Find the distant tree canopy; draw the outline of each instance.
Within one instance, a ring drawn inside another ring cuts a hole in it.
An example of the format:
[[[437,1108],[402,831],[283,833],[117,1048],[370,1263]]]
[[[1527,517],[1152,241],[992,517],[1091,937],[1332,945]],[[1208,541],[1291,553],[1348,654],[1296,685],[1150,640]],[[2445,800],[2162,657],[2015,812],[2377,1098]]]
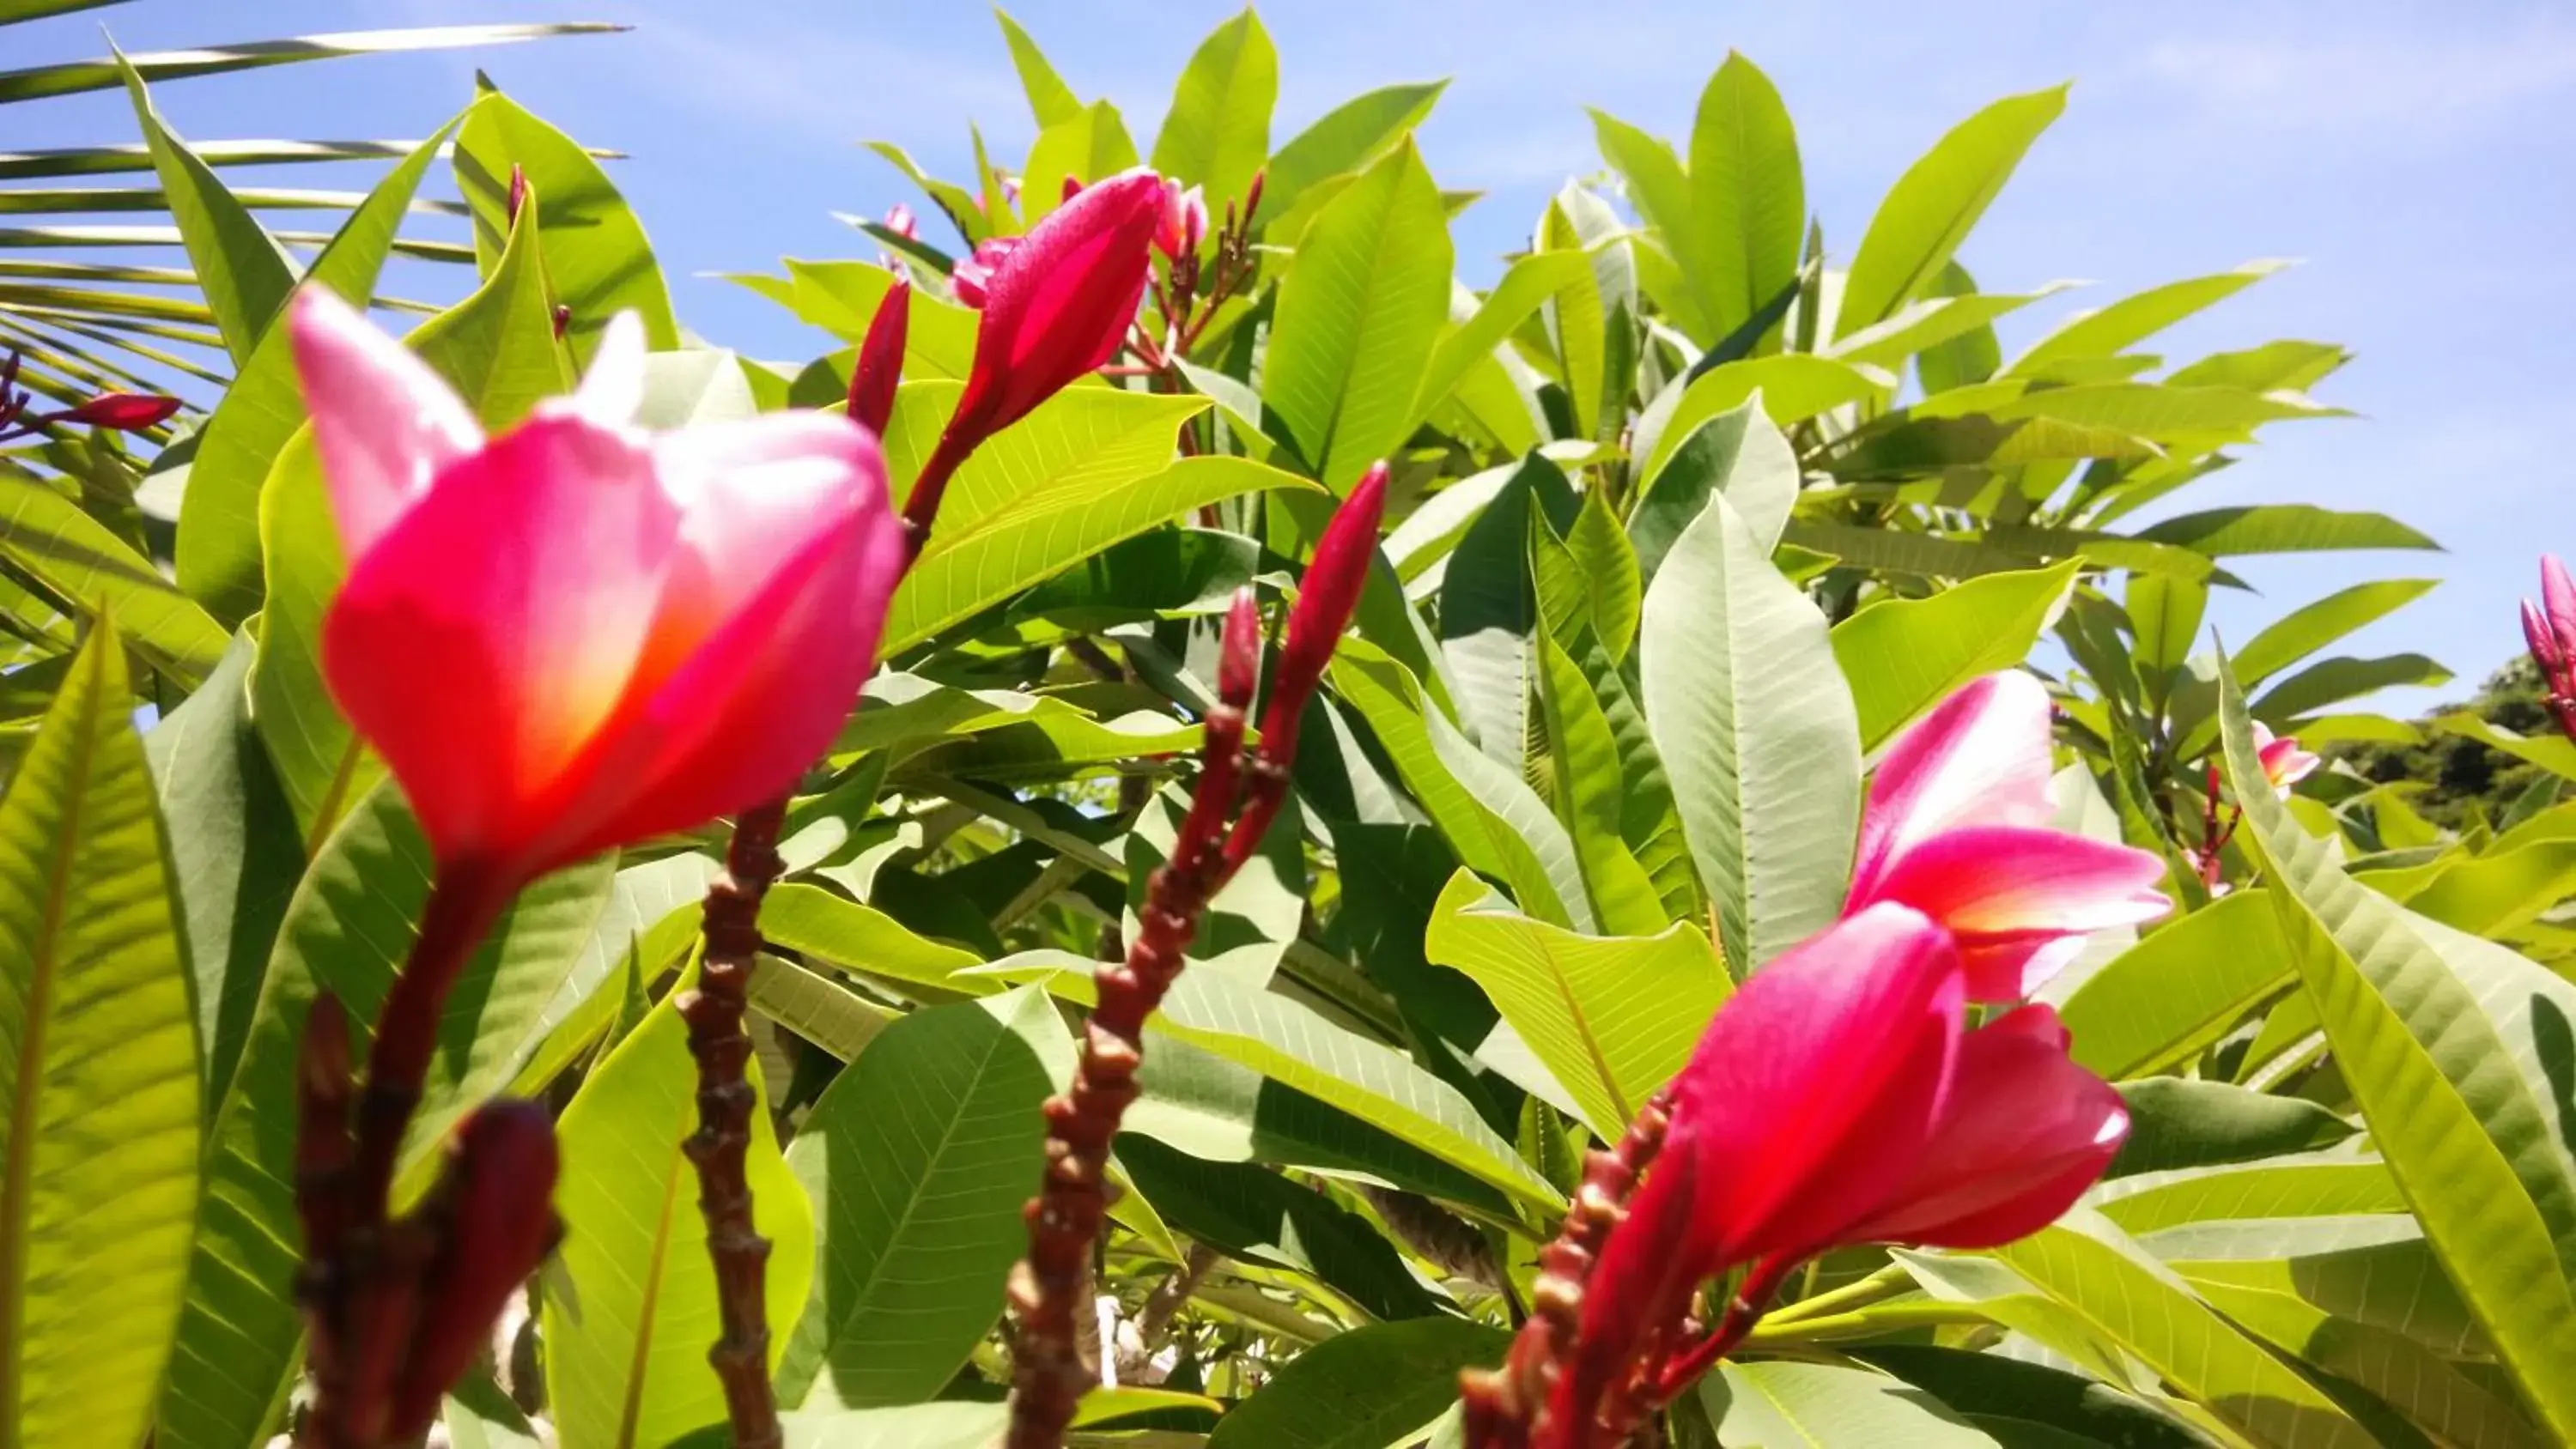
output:
[[[2426,727],[2413,744],[2365,742],[2337,746],[2326,752],[2375,783],[2429,781],[2427,789],[2408,795],[2407,802],[2423,818],[2450,830],[2464,829],[2473,819],[2496,825],[2531,791],[2547,790],[2546,799],[2524,806],[2524,811],[2557,798],[2556,783],[2546,770],[2471,738]],[[2420,725],[2445,715],[2471,711],[2489,723],[2522,734],[2548,734],[2556,728],[2545,708],[2538,672],[2528,657],[2520,657],[2489,675],[2470,700],[2441,704],[2418,719]]]

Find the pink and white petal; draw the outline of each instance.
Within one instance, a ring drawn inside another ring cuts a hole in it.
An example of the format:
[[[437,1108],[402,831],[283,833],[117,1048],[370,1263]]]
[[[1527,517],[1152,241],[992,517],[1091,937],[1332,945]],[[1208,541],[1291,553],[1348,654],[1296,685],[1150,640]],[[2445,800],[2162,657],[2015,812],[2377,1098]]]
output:
[[[2006,1003],[2026,1000],[2076,961],[2089,943],[2089,933],[2064,934],[2044,933],[2034,937],[1967,937],[1958,942],[1970,1000],[1982,1003]]]
[[[1970,825],[2032,826],[2047,823],[2056,813],[2051,791],[2050,706],[2044,685],[2018,670],[1987,675],[1961,688],[1900,735],[1881,760],[1871,784],[1860,833],[1851,900],[1871,899],[1877,882],[1909,847],[1943,831]]]
[[[2130,1118],[2117,1091],[2067,1057],[2065,1030],[2050,1008],[2030,1005],[1968,1035],[1960,1052],[1950,1105],[1912,1177],[1881,1211],[1855,1231],[1870,1239],[1966,1249],[1997,1246],[2036,1231],[2064,1213],[2106,1171],[2126,1137]]]
[[[1840,921],[1758,971],[1718,1013],[1679,1078],[1666,1152],[1703,1153],[1710,1169],[1698,1210],[1728,1262],[1764,1255],[1800,1256],[1872,1209],[1907,1172],[1941,1110],[1963,1011],[1964,985],[1949,934],[1913,910],[1882,903]]]
[[[647,337],[641,315],[630,309],[616,313],[602,331],[588,369],[574,394],[560,405],[566,410],[603,428],[633,427],[644,400],[646,376]]]
[[[1879,883],[1873,899],[1899,901],[1929,916],[1963,939],[2085,932],[2153,920],[2169,910],[2171,903],[2156,887],[2166,873],[2163,859],[2147,851],[2059,831],[2002,827],[1973,827],[1941,833],[1908,850]]]
[[[455,465],[357,562],[325,621],[323,646],[325,674],[345,714],[393,768],[443,859],[467,855],[523,866],[542,825],[543,801],[613,715],[641,654],[681,524],[677,509],[650,483],[651,456],[623,436],[574,419],[540,417]]]
[[[289,307],[290,338],[340,538],[349,558],[364,555],[445,468],[483,445],[482,430],[454,391],[427,365],[320,284],[299,288]]]
[[[580,787],[556,808],[549,858],[567,862],[614,844],[683,829],[784,794],[828,748],[856,703],[859,689],[872,669],[886,602],[906,558],[898,524],[881,508],[858,523],[813,538],[805,551],[772,571],[765,588],[713,632],[680,668],[639,689],[582,773]]]

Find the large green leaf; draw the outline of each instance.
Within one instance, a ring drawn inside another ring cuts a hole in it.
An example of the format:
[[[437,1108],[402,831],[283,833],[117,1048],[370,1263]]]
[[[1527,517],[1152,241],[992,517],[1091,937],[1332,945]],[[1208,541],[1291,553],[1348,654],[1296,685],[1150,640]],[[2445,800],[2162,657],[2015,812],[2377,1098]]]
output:
[[[2179,545],[2213,557],[2354,549],[2435,549],[2435,541],[2406,525],[2378,513],[2337,511],[2308,505],[2268,504],[2217,509],[2169,518],[2139,532],[2139,538]],[[2166,389],[2217,394],[2225,389]]]
[[[132,696],[114,626],[96,626],[0,798],[0,1444],[134,1443],[144,1436],[184,1290],[200,1172],[200,1077],[182,923],[168,874],[150,774],[131,722]]]
[[[1627,527],[1642,579],[1650,583],[1676,539],[1705,511],[1707,498],[1722,492],[1753,533],[1756,545],[1775,546],[1796,502],[1802,478],[1796,454],[1783,433],[1756,401],[1749,400],[1693,426],[1662,454],[1660,465],[1645,474],[1644,490],[1628,516]]]
[[[1202,186],[1212,212],[1221,214],[1228,203],[1241,199],[1268,156],[1269,129],[1278,86],[1276,49],[1254,12],[1249,7],[1211,32],[1184,67],[1154,146],[1150,163],[1163,175]]]
[[[1058,123],[1080,111],[1082,103],[1025,29],[997,7],[994,15],[1001,28],[1035,120],[1040,129]]]
[[[2124,298],[2098,310],[2078,314],[2040,340],[2012,364],[2009,374],[2033,375],[2053,361],[2112,356],[2190,316],[2222,301],[2281,268],[2282,262],[2258,261],[2221,273],[2163,284]]]
[[[293,1197],[295,1071],[305,1018],[318,988],[328,988],[343,1001],[360,1044],[416,934],[432,871],[427,845],[396,791],[384,786],[360,802],[323,845],[288,906],[229,1094],[216,1116],[185,1315],[161,1404],[157,1443],[218,1449],[241,1445],[275,1414],[298,1351],[302,1325],[292,1293],[298,1237]],[[510,1081],[542,1042],[542,1012],[578,961],[609,896],[609,862],[600,860],[545,879],[520,896],[461,973],[441,1021],[440,1046],[403,1147],[403,1191],[423,1188],[439,1142],[463,1113]]]
[[[1728,1362],[1700,1382],[1699,1395],[1724,1444],[1810,1446],[1814,1449],[1866,1449],[1899,1444],[1937,1449],[1995,1449],[2000,1443],[1939,1401],[1904,1380],[1859,1368],[1791,1361]]]
[[[681,1145],[696,1123],[696,1074],[674,992],[586,1079],[557,1126],[562,1165],[555,1201],[567,1236],[546,1271],[542,1317],[547,1395],[566,1443],[648,1449],[726,1417],[724,1395],[705,1358],[720,1334],[719,1303],[695,1177]],[[813,1283],[815,1224],[805,1193],[778,1150],[764,1093],[753,1104],[745,1180],[753,1195],[755,1228],[771,1242],[765,1281],[773,1369]]]
[[[282,447],[259,494],[260,531],[268,591],[260,622],[260,651],[251,682],[253,714],[308,843],[318,844],[351,804],[383,777],[383,768],[339,713],[321,673],[323,619],[348,569],[311,432],[306,426]],[[454,307],[420,324],[406,341],[457,390],[487,429],[498,430],[519,422],[541,398],[564,390],[568,382],[563,355],[553,338],[537,227],[522,226],[486,283]]]
[[[164,578],[152,563],[51,485],[0,461],[0,558],[17,567],[86,618],[101,604],[113,611],[126,644],[179,686],[192,688],[202,681],[221,658],[228,642],[224,630],[197,603]]]
[[[1603,1141],[1616,1141],[1647,1097],[1679,1071],[1704,1027],[1731,990],[1731,981],[1703,934],[1686,922],[1651,937],[1586,937],[1519,914],[1470,873],[1454,876],[1434,909],[1423,950],[1432,962],[1461,970],[1481,986],[1514,1029],[1581,1107],[1584,1120]]]
[[[2413,917],[2350,878],[2335,864],[2333,843],[2307,835],[2266,786],[2239,686],[2222,670],[2222,735],[2230,781],[2243,804],[2246,842],[2275,886],[2268,893],[2290,952],[2365,1121],[2432,1245],[2541,1422],[2562,1438],[2576,1434],[2576,1180],[2565,1143],[2569,1028],[2576,988],[2520,957]],[[2531,1041],[2543,1079],[2516,1061],[2512,1038]]]
[[[1101,99],[1066,120],[1044,128],[1033,143],[1024,172],[1021,208],[1031,225],[1053,212],[1061,203],[1067,185],[1086,186],[1136,165],[1136,150],[1120,114],[1112,103]]]
[[[641,224],[596,160],[581,146],[498,91],[486,89],[468,112],[454,148],[459,190],[474,210],[477,262],[488,275],[501,265],[508,247],[508,191],[513,167],[523,171],[535,202],[535,219],[549,238],[544,268],[552,302],[570,308],[567,340],[577,356],[587,358],[608,321],[621,310],[638,312],[653,350],[669,350],[681,345],[667,286]]]
[[[904,649],[1114,544],[1193,509],[1251,492],[1307,486],[1294,476],[1239,457],[1173,458],[1177,429],[1209,405],[1204,398],[1177,398],[1091,387],[1069,388],[979,449],[952,479],[930,540],[889,606],[885,650]],[[886,437],[889,473],[908,490],[962,388],[957,383],[927,382],[903,385]]]
[[[2104,1183],[2087,1201],[2134,1236],[2184,1224],[2234,1219],[2275,1219],[2402,1213],[2406,1207],[2395,1181],[2377,1159],[2321,1154],[2208,1168],[2136,1175]]]
[[[1921,599],[1889,598],[1871,605],[1831,629],[1833,652],[1853,695],[1864,751],[1874,751],[1902,727],[1963,685],[1983,675],[2019,665],[2054,621],[2082,566],[2071,559],[2047,569],[1996,573],[1973,578]]]
[[[1630,847],[1627,832],[1629,785],[1615,728],[1582,668],[1552,637],[1537,640],[1541,661],[1541,694],[1557,804],[1593,914],[1602,929],[1615,934],[1642,935],[1658,931],[1669,919],[1655,881]],[[1605,669],[1594,676],[1615,689],[1611,672]]]
[[[1910,167],[1881,202],[1853,258],[1833,327],[1837,338],[1879,322],[1930,288],[2038,136],[2063,111],[2067,91],[2062,86],[1999,100],[1960,124]]]
[[[2153,1077],[2122,1084],[2119,1090],[2130,1115],[2130,1133],[2110,1171],[2118,1175],[2210,1166],[2274,1157],[2332,1146],[2355,1135],[2353,1125],[2316,1103],[2302,1098],[2271,1095],[2224,1082],[2168,1077]]]
[[[263,595],[259,495],[281,451],[308,416],[298,380],[291,331],[283,326],[268,329],[251,348],[199,437],[181,504],[176,569],[181,585],[226,623],[237,623],[258,606]],[[305,275],[309,283],[327,286],[344,300],[361,304],[374,295],[377,281],[420,181],[456,124],[452,120],[411,152],[377,184]]]
[[[1028,1245],[1020,1209],[1039,1183],[1045,1127],[1039,1105],[1070,1074],[1073,1048],[1054,1007],[1042,992],[1027,988],[991,1000],[930,1008],[904,1016],[876,1036],[814,1105],[785,1160],[812,1204],[817,1242],[816,1291],[788,1337],[777,1379],[783,1402],[798,1404],[819,1380],[833,1402],[855,1407],[916,1402],[936,1395],[991,1327],[1002,1306],[1002,1278]]]
[[[294,285],[297,270],[282,246],[263,229],[253,215],[162,121],[146,89],[145,76],[121,53],[115,60],[197,278],[199,289],[216,320],[224,344],[236,366],[246,364]]]
[[[1308,190],[1326,180],[1363,169],[1397,144],[1430,112],[1448,82],[1400,83],[1367,92],[1333,109],[1281,146],[1268,164],[1259,219],[1265,222],[1285,215]]]
[[[2119,1449],[2201,1449],[2207,1440],[2147,1404],[2091,1378],[2000,1354],[1914,1344],[1873,1344],[1854,1350],[1855,1356],[1932,1393],[1939,1401],[2010,1445],[2039,1449],[2072,1449],[2076,1446],[2115,1446]]]
[[[2511,1403],[2431,1350],[2398,1333],[2338,1318],[2295,1295],[2205,1281],[2195,1286],[2235,1323],[2306,1364],[2366,1388],[2443,1444],[2539,1447],[2544,1441]]]
[[[1591,282],[1590,260],[1578,252],[1532,253],[1515,260],[1471,314],[1444,333],[1433,348],[1422,372],[1404,431],[1408,434],[1444,402],[1475,365],[1489,358],[1504,340],[1551,298]]]
[[[2451,679],[2450,670],[2424,655],[2413,653],[2369,658],[2338,656],[2320,660],[2276,682],[2253,703],[2253,715],[2274,726],[2287,728],[2296,717],[2391,687],[2439,685]]]
[[[1201,1160],[1147,1137],[1130,1134],[1119,1139],[1118,1160],[1135,1187],[1174,1230],[1235,1260],[1309,1274],[1378,1319],[1387,1320],[1433,1316],[1442,1304],[1416,1280],[1391,1243],[1372,1223],[1317,1191],[1258,1165]]]
[[[1327,204],[1306,231],[1279,289],[1263,374],[1263,403],[1281,418],[1313,474],[1337,492],[1346,491],[1370,462],[1394,452],[1410,429],[1412,404],[1448,311],[1452,250],[1438,188],[1409,140],[1363,172]]]
[[[1669,255],[1676,238],[1687,238],[1695,231],[1697,207],[1684,166],[1669,144],[1599,109],[1590,109],[1597,145],[1605,161],[1622,176],[1628,199],[1647,226],[1662,235],[1663,249],[1640,247],[1638,255],[1639,276],[1680,329],[1703,346],[1713,346],[1723,334],[1715,328],[1699,290],[1690,284],[1678,259]]]
[[[1807,222],[1803,179],[1793,123],[1780,95],[1767,76],[1741,54],[1730,52],[1700,96],[1689,147],[1690,230],[1675,241],[1684,278],[1699,295],[1709,343],[1731,335],[1795,280],[1800,246]]]
[[[2140,1360],[2176,1389],[2258,1443],[2292,1449],[2332,1446],[2367,1449],[2379,1443],[2329,1398],[2217,1312],[2182,1280],[2104,1219],[2080,1208],[2055,1225],[1997,1251],[1996,1255],[2103,1340]]]
[[[1702,882],[1715,905],[1729,966],[1739,977],[1835,919],[1846,891],[1861,794],[1861,752],[1855,708],[1832,654],[1826,623],[1803,592],[1778,573],[1721,494],[1676,541],[1646,594],[1640,643],[1642,699]]]
[[[1804,352],[1723,363],[1698,376],[1677,397],[1670,413],[1658,420],[1651,410],[1638,425],[1637,447],[1646,454],[1643,477],[1652,478],[1665,468],[1675,452],[1701,424],[1737,408],[1758,395],[1764,412],[1776,424],[1789,425],[1862,400],[1882,398],[1893,389],[1894,378],[1879,369]]]
[[[2228,1034],[2247,1015],[2294,986],[2296,973],[2261,890],[2234,894],[2155,930],[2085,980],[2060,1006],[2076,1062],[2114,1081],[2168,1069],[2190,1060]]]
[[[144,739],[167,832],[172,878],[184,914],[209,1114],[225,1096],[258,1003],[265,964],[305,861],[292,814],[250,720],[247,682],[252,650],[242,637],[200,689],[163,719]]]
[[[2339,591],[2281,617],[2252,637],[2232,658],[2240,681],[2250,688],[2339,639],[2411,602],[2436,586],[2437,580],[2372,580]]]
[[[1498,1364],[1510,1343],[1502,1329],[1457,1319],[1431,1318],[1379,1324],[1335,1336],[1297,1355],[1276,1376],[1222,1419],[1208,1441],[1212,1449],[1392,1449],[1411,1442],[1457,1400],[1459,1371]]]

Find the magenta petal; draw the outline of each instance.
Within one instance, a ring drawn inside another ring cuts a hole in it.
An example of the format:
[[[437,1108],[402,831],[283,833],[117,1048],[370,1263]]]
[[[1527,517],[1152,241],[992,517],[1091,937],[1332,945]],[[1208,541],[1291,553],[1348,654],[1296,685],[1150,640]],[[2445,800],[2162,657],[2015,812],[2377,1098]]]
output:
[[[1674,1150],[1669,1143],[1629,1202],[1627,1216],[1611,1235],[1585,1287],[1576,1343],[1551,1397],[1551,1414],[1558,1423],[1583,1421],[1619,1372],[1642,1358],[1649,1342],[1678,1328],[1698,1284],[1726,1267],[1710,1237],[1708,1216],[1697,1211],[1705,1169],[1701,1154]]]
[[[2039,680],[2018,670],[1984,676],[1957,690],[1898,738],[1882,758],[1871,784],[1860,832],[1851,901],[1880,898],[1875,886],[1907,849],[1942,831],[1973,825],[2040,826],[2053,819],[2048,697]]]
[[[2542,576],[2542,607],[2563,653],[2576,648],[2576,580],[2572,580],[2566,568],[2555,555],[2544,555],[2541,560]]]
[[[1948,934],[1913,910],[1882,903],[1845,919],[1779,957],[1752,977],[1718,1013],[1679,1079],[1667,1152],[1699,1153],[1705,1180],[1698,1210],[1719,1254],[1729,1263],[1766,1255],[1793,1257],[1827,1241],[1874,1206],[1908,1171],[1940,1109],[1958,1036],[1965,987]]]
[[[1878,884],[1873,899],[1903,902],[1939,922],[1958,937],[1962,950],[1973,954],[1982,947],[2027,944],[2155,919],[2170,909],[2170,901],[2156,888],[2166,870],[2160,857],[2127,846],[2051,830],[1977,827],[1944,832],[1908,851]]]
[[[290,335],[339,534],[350,559],[364,554],[426,489],[438,471],[473,452],[483,441],[481,430],[454,391],[424,363],[319,284],[298,290],[288,312]]]
[[[561,416],[538,418],[451,468],[359,558],[324,621],[323,665],[333,696],[401,782],[441,860],[473,857],[504,867],[525,867],[548,827],[546,795],[617,711],[641,657],[679,536],[680,514],[652,481],[651,455],[625,434]]]
[[[1950,1104],[1915,1172],[1882,1210],[1854,1229],[1854,1238],[1966,1249],[1996,1246],[2035,1232],[2060,1216],[2106,1171],[2126,1137],[2129,1118],[2118,1092],[2068,1058],[2066,1033],[2052,1010],[2030,1005],[1968,1035],[1960,1051]]]

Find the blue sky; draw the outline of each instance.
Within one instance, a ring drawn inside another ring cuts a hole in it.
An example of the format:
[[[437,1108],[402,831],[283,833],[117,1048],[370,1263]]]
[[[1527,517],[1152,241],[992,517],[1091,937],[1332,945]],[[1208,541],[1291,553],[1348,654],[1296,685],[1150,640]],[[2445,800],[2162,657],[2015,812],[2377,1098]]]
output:
[[[1462,274],[1489,277],[1558,183],[1599,168],[1583,106],[1595,104],[1667,136],[1685,131],[1700,85],[1731,46],[1764,66],[1797,116],[1810,194],[1835,250],[1847,256],[1880,193],[1946,127],[1996,96],[2073,79],[2073,101],[1961,253],[1989,290],[2021,290],[2058,278],[2093,284],[2032,309],[2034,326],[2147,285],[2273,256],[2300,262],[2165,338],[2172,361],[2283,336],[2341,341],[2360,356],[2318,392],[2360,417],[2274,427],[2243,463],[2185,496],[2191,508],[2278,499],[2393,512],[2436,536],[2447,553],[2249,561],[2261,598],[2225,600],[2214,616],[2233,636],[2365,572],[2442,577],[2443,588],[2360,638],[2357,652],[2425,651],[2472,680],[2520,648],[2513,607],[2544,547],[2576,554],[2576,516],[2559,414],[2576,335],[2576,167],[2576,13],[2558,4],[2211,3],[2091,6],[2036,3],[1734,5],[1627,0],[1295,0],[1263,11],[1283,59],[1278,140],[1350,93],[1399,79],[1455,78],[1421,140],[1443,184],[1490,193],[1456,225]],[[418,136],[466,101],[474,65],[583,140],[633,153],[616,174],[650,228],[688,324],[711,339],[765,356],[811,356],[821,341],[760,299],[700,274],[774,266],[778,255],[863,256],[874,250],[826,213],[880,212],[909,188],[857,141],[899,140],[936,172],[963,177],[970,117],[1008,158],[1023,154],[1032,129],[992,18],[977,5],[776,0],[267,0],[255,7],[147,0],[10,32],[32,61],[90,53],[102,18],[130,51],[303,31],[509,19],[607,19],[635,32],[478,53],[380,58],[168,86],[162,109],[185,135]],[[1015,10],[1080,93],[1117,100],[1141,143],[1150,138],[1182,59],[1234,5],[1187,0],[1024,0]],[[10,107],[11,147],[130,136],[121,97]]]

